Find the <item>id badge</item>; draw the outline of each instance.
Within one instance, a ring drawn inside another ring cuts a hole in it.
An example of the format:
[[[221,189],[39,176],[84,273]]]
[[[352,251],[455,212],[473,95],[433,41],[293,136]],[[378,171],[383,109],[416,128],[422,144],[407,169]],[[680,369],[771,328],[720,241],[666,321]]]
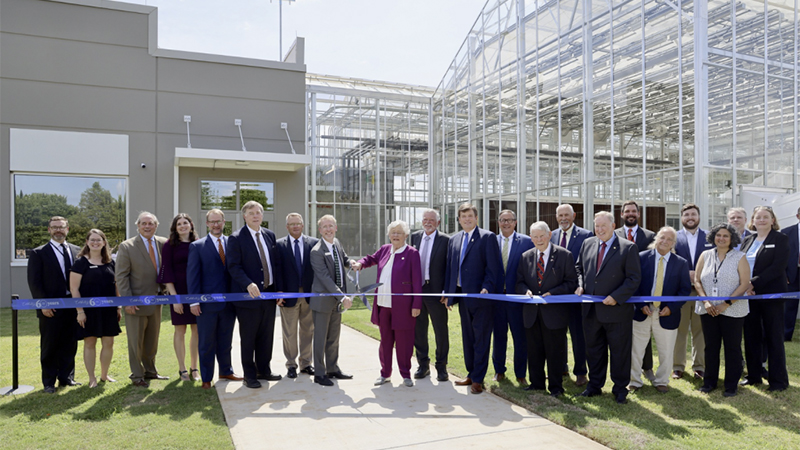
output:
[[[713,287],[711,290],[711,296],[714,297],[718,297],[718,289],[717,287]]]

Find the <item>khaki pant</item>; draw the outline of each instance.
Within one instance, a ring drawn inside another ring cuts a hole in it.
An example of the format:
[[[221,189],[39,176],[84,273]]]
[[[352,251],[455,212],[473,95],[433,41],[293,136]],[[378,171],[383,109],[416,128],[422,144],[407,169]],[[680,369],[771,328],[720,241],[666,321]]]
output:
[[[294,307],[280,307],[282,331],[283,349],[286,360],[286,368],[293,367],[298,368],[297,359],[299,355],[299,368],[302,369],[312,365],[313,357],[312,346],[314,326],[311,310],[306,300],[301,298]]]
[[[678,330],[673,359],[673,370],[685,371],[687,352],[687,340],[690,330],[692,337],[692,369],[694,372],[701,371],[705,371],[705,342],[700,317],[694,311],[696,302],[692,301],[687,301],[681,309],[681,319]],[[697,293],[693,289],[692,296]]]

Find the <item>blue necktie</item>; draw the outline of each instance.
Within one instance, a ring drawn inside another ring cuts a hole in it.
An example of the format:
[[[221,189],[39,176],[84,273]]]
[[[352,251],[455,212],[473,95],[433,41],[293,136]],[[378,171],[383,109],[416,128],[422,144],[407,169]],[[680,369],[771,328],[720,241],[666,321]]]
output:
[[[299,276],[302,277],[302,262],[300,253],[299,240],[300,239],[295,239],[294,246],[294,253],[296,268]]]
[[[462,242],[462,245],[459,263],[458,285],[461,286],[461,267],[464,260],[469,238],[469,233],[465,232],[464,233],[464,238]]]

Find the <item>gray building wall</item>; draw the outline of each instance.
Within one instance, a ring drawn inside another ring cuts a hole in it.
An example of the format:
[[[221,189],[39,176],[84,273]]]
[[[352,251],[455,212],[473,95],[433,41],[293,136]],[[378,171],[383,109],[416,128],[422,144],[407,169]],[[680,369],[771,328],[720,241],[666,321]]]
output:
[[[184,115],[191,115],[191,147],[238,152],[246,159],[234,119],[240,119],[247,153],[290,154],[290,144],[280,122],[286,122],[296,154],[305,155],[305,69],[302,37],[297,41],[293,62],[267,61],[157,49],[157,8],[98,0],[56,1],[24,0],[1,0],[0,5],[0,187],[0,276],[0,306],[9,306],[11,293],[29,298],[25,266],[12,263],[14,222],[11,211],[13,199],[13,174],[10,170],[10,129],[35,129],[128,135],[129,140],[128,209],[128,235],[135,233],[134,221],[139,210],[153,211],[161,221],[158,234],[166,237],[175,211],[190,213],[202,234],[205,229],[199,206],[199,179],[275,181],[275,217],[279,219],[278,235],[284,235],[283,217],[291,211],[305,212],[305,170],[281,171],[179,168],[179,195],[175,195],[175,148],[188,147]],[[79,245],[84,236],[72,236],[68,240]]]

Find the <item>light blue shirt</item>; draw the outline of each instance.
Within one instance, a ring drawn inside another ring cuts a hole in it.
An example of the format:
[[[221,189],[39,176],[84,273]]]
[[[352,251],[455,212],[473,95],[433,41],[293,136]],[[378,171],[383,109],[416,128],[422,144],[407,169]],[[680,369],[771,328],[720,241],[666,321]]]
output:
[[[753,270],[757,253],[763,242],[756,239],[748,250],[746,254],[746,258],[749,265],[750,271],[750,277],[752,278],[753,274]]]

